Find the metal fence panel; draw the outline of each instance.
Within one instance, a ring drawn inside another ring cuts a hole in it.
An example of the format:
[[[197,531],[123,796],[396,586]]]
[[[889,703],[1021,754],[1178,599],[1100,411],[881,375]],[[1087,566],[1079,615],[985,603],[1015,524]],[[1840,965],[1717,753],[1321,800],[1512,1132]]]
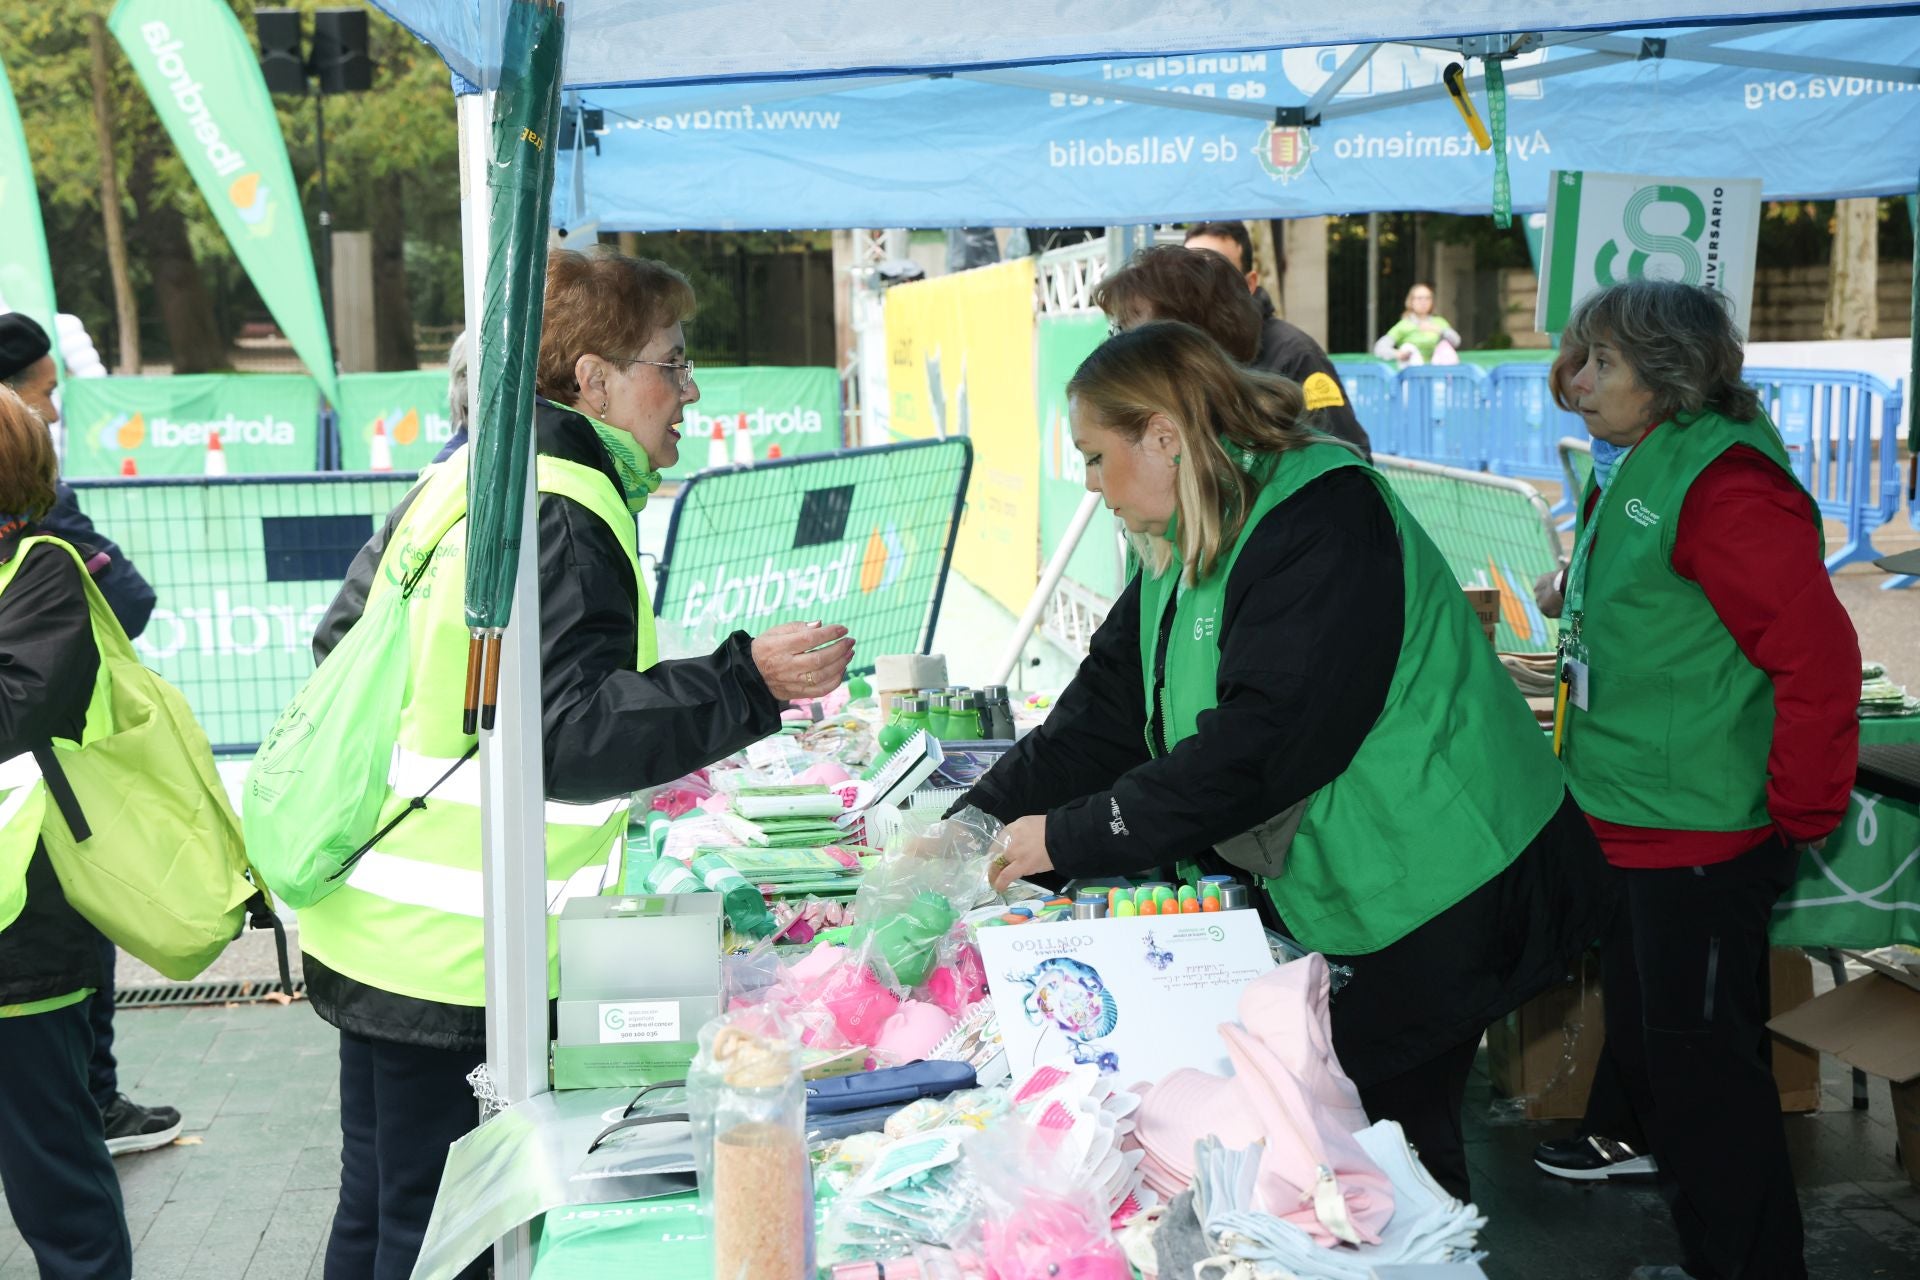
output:
[[[1502,600],[1494,643],[1504,652],[1549,652],[1557,644],[1557,623],[1541,614],[1533,598],[1533,583],[1539,575],[1558,567],[1559,541],[1544,500],[1525,482],[1401,458],[1375,457],[1398,498],[1443,553],[1462,587],[1498,588]]]
[[[1869,538],[1873,530],[1893,520],[1899,510],[1902,478],[1896,453],[1902,414],[1901,392],[1864,373],[1815,370],[1748,368],[1743,376],[1760,393],[1762,404],[1778,428],[1799,477],[1819,503],[1823,515],[1846,526],[1847,542],[1827,557],[1830,570],[1878,556]]]
[[[789,621],[818,620],[846,625],[859,643],[856,667],[869,672],[878,655],[929,651],[970,475],[973,449],[966,438],[910,442],[698,473],[680,492],[658,573],[655,608],[669,634],[688,652],[705,646],[734,629],[760,631]]]
[[[354,556],[414,481],[410,474],[378,474],[320,474],[283,478],[73,480],[83,508],[103,534],[115,541],[155,589],[158,600],[151,621],[134,645],[143,662],[181,689],[219,753],[251,753],[313,668],[310,638]]]

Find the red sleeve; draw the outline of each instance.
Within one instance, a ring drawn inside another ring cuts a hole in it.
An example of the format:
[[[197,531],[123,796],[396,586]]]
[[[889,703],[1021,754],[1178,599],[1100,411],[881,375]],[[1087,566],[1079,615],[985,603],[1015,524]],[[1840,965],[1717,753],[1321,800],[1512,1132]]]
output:
[[[1808,498],[1778,467],[1754,450],[1742,447],[1731,450],[1703,471],[1683,503],[1673,558],[1674,569],[1699,585],[1747,659],[1772,679],[1776,725],[1769,755],[1768,809],[1776,824],[1792,841],[1813,841],[1828,835],[1843,819],[1856,773],[1858,748],[1859,648],[1852,621],[1838,600],[1807,525]]]

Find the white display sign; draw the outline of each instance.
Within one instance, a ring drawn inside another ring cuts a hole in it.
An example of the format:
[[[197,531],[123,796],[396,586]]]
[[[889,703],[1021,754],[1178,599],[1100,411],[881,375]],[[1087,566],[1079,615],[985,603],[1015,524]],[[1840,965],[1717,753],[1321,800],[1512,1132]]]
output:
[[[603,1044],[630,1043],[669,1043],[682,1041],[680,1007],[677,1000],[630,1002],[602,1002],[599,1009],[599,1041]]]
[[[1227,1075],[1232,1071],[1218,1025],[1236,1020],[1241,990],[1275,966],[1258,915],[1250,909],[1214,913],[1075,921],[982,929],[977,937],[1012,1075],[1022,1079],[1037,1065],[1052,1062],[1095,1063],[1122,1083],[1153,1082],[1184,1066]]]
[[[1762,185],[1760,180],[1644,176],[1559,170],[1552,174],[1535,323],[1543,332],[1562,332],[1578,302],[1594,291],[1626,280],[1644,278],[1675,280],[1714,288],[1732,300],[1735,320],[1743,335],[1748,331],[1756,261]]]

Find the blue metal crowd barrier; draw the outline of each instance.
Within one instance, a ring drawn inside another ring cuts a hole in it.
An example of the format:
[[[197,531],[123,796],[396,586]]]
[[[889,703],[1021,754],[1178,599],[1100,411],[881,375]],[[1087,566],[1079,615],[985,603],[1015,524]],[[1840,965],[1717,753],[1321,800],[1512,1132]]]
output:
[[[1765,409],[1778,427],[1801,481],[1818,501],[1823,515],[1846,526],[1846,543],[1827,557],[1829,571],[1878,557],[1871,543],[1872,532],[1898,515],[1902,485],[1896,450],[1902,422],[1902,392],[1865,373],[1820,370],[1748,368],[1744,377],[1760,394]]]
[[[1466,365],[1395,368],[1372,362],[1341,362],[1337,366],[1376,452],[1506,476],[1567,481],[1559,444],[1562,438],[1585,439],[1582,419],[1555,406],[1548,387],[1550,365],[1522,361],[1487,369]],[[1903,485],[1897,456],[1904,392],[1863,372],[1804,369],[1748,368],[1745,375],[1780,430],[1801,481],[1816,498],[1825,517],[1846,526],[1846,541],[1827,558],[1829,571],[1877,556],[1870,535],[1899,516]],[[1552,512],[1564,521],[1573,514],[1574,493],[1567,492]]]

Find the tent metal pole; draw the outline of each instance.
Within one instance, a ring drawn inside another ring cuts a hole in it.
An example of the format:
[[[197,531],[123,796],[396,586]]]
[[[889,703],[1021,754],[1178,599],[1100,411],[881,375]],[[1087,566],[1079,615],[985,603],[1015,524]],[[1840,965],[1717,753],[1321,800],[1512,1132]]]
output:
[[[509,1106],[547,1090],[547,983],[543,765],[539,691],[539,619],[535,479],[529,466],[514,617],[503,642],[498,727],[480,738],[482,856],[487,1018],[487,1062],[493,1087],[502,1103]],[[491,201],[486,178],[491,166],[493,92],[458,97],[465,308],[474,369],[469,380],[470,418],[476,437],[483,428],[478,400],[483,381],[479,365],[495,354],[480,340],[489,242]],[[529,1280],[534,1253],[529,1231],[523,1226],[494,1244],[496,1280]]]
[[[1446,100],[1450,94],[1444,85],[1437,84],[1343,103],[1330,103],[1321,113],[1323,121],[1363,115],[1422,102]],[[1634,55],[1618,53],[1590,53],[1584,56],[1557,63],[1551,61],[1507,70],[1505,76],[1508,85],[1559,77],[1633,59]],[[1484,75],[1473,75],[1466,78],[1465,85],[1470,90],[1484,88]]]
[[[1046,608],[1095,513],[1102,506],[1100,493],[1088,492],[1083,497],[1018,622],[993,670],[989,684],[1007,684],[1019,663],[1021,653],[1045,612]]]
[[[1341,64],[1326,83],[1309,99],[1303,110],[1304,118],[1310,121],[1317,119],[1321,111],[1362,68],[1382,46],[1378,43],[1359,45]]]
[[[1668,43],[1663,58],[1666,62],[1688,62],[1784,71],[1803,74],[1844,76],[1873,80],[1920,83],[1920,68],[1848,61],[1768,51],[1725,48],[1716,44],[1683,44],[1677,40]],[[1638,57],[1642,42],[1629,37],[1611,36],[1569,42],[1571,47]]]

